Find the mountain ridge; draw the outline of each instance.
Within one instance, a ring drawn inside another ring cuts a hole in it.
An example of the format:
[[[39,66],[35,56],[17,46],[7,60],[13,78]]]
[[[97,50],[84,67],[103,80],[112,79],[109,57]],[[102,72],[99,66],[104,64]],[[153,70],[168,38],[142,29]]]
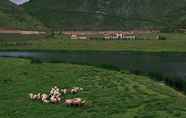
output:
[[[137,29],[156,29],[169,28],[167,29],[181,28],[186,26],[186,0],[155,0],[157,1],[151,0],[116,0],[118,1],[112,0],[75,0],[77,1],[69,0],[33,0],[20,7],[13,9],[23,9],[24,13],[40,22],[38,25],[42,24],[46,27],[54,29],[65,30],[114,30]]]

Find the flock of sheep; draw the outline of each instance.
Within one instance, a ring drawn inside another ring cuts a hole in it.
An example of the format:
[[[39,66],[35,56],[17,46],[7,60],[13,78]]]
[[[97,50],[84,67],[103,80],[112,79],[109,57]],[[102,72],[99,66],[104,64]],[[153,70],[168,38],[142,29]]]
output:
[[[56,86],[54,87],[50,90],[49,94],[43,93],[38,93],[36,94],[30,93],[29,96],[31,100],[35,100],[40,101],[44,103],[53,103],[55,104],[63,102],[65,105],[70,106],[80,106],[85,105],[86,102],[87,104],[86,100],[84,100],[81,98],[65,99],[64,100],[64,95],[67,94],[74,94],[78,93],[83,90],[83,88],[77,87],[70,88],[66,89],[61,89],[61,90]]]

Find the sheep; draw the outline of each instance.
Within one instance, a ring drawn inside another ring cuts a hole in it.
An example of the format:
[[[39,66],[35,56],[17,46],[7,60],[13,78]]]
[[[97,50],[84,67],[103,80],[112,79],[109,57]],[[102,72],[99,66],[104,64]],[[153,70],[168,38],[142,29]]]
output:
[[[48,99],[48,95],[44,93],[41,95],[41,98],[42,102],[47,103],[49,103],[49,100],[46,99]]]
[[[61,98],[57,96],[51,96],[50,100],[52,103],[56,103],[55,104],[60,102],[61,100]]]
[[[61,96],[61,93],[58,91],[54,91],[53,95]]]
[[[29,94],[30,99],[35,100],[37,99],[37,95],[32,93]]]
[[[41,93],[38,93],[36,96],[38,97],[35,99],[40,100],[41,98]]]
[[[29,93],[30,100],[31,98],[33,101],[34,97],[33,98],[34,94],[33,93]]]
[[[61,89],[61,92],[64,94],[71,93],[71,89]]]
[[[57,91],[59,91],[59,88],[56,86],[54,86],[54,89]]]
[[[64,101],[64,104],[68,106],[81,106],[85,104],[86,102],[87,101],[80,99],[82,98],[75,98],[73,99],[68,99]]]
[[[72,105],[74,106],[78,106],[79,107],[84,105],[88,102],[85,101],[87,100],[77,99],[73,101]]]
[[[35,100],[42,101],[40,102],[47,103],[54,103],[54,104],[62,102],[61,101],[61,95],[69,93],[74,94],[79,92],[83,90],[84,89],[79,87],[75,87],[68,89],[61,89],[61,92],[60,89],[56,86],[55,86],[52,88],[51,89],[49,93],[49,95],[48,95],[45,93],[39,93],[35,94],[31,93],[29,95],[30,99]],[[86,101],[81,99],[82,98],[75,98],[73,99],[68,99],[64,101],[64,104],[68,106],[80,106],[84,104],[85,104]]]
[[[71,106],[72,104],[72,99],[68,99],[64,101],[64,104],[67,106]]]
[[[56,89],[52,88],[49,95],[53,95],[53,94],[55,90]]]
[[[56,97],[57,101],[60,102],[61,102],[61,98],[57,96]]]
[[[59,88],[56,86],[54,86],[51,90],[49,95],[51,103],[52,102],[53,103],[57,103],[61,101],[61,94]]]
[[[73,94],[80,93],[78,92],[83,91],[83,88],[78,87],[74,87],[73,89],[72,87],[71,93]]]
[[[72,103],[73,106],[81,106],[81,101],[76,101],[75,99]]]
[[[51,96],[50,101],[53,103],[57,103],[58,102],[56,98],[54,97],[56,96]]]
[[[75,98],[72,100],[77,101],[82,101],[82,99],[80,98]]]
[[[51,96],[55,94],[60,94],[60,91],[58,87],[56,85],[55,87],[51,89],[49,96]]]
[[[65,89],[61,89],[61,92],[64,94],[70,93],[73,94],[80,93],[78,92],[83,91],[83,88],[77,87],[72,87],[74,88]]]

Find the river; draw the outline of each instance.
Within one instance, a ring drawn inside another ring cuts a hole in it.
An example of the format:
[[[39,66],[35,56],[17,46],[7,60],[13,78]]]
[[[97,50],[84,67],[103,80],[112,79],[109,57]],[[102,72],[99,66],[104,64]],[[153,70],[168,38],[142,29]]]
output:
[[[84,64],[96,66],[102,66],[112,67],[120,69],[134,71],[138,71],[148,73],[156,73],[160,74],[164,76],[171,77],[182,78],[182,79],[186,78],[186,53],[152,53],[122,52],[83,52],[79,51],[59,52],[51,52],[53,51],[45,52],[23,51],[1,51],[0,53],[0,57],[4,57],[23,58],[29,58],[35,61],[36,62],[60,62],[69,63]]]

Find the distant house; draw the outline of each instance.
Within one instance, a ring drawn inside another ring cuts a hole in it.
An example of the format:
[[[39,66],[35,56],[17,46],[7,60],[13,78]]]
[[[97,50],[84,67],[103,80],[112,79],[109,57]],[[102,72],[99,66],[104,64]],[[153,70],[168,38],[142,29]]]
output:
[[[83,35],[78,35],[72,34],[70,38],[73,39],[87,39],[87,36]]]
[[[135,40],[136,38],[135,34],[134,32],[130,32],[124,31],[125,32],[119,31],[104,31],[106,32],[92,31],[93,32],[89,31],[65,31],[67,32],[63,32],[65,36],[69,37],[71,39],[98,39],[113,40]]]
[[[112,33],[108,33],[104,34],[104,39],[107,40],[135,40],[136,38],[136,37],[132,31],[132,33],[130,32],[114,32]]]
[[[11,2],[19,6],[20,5],[22,5],[30,1],[31,0],[8,0]]]

